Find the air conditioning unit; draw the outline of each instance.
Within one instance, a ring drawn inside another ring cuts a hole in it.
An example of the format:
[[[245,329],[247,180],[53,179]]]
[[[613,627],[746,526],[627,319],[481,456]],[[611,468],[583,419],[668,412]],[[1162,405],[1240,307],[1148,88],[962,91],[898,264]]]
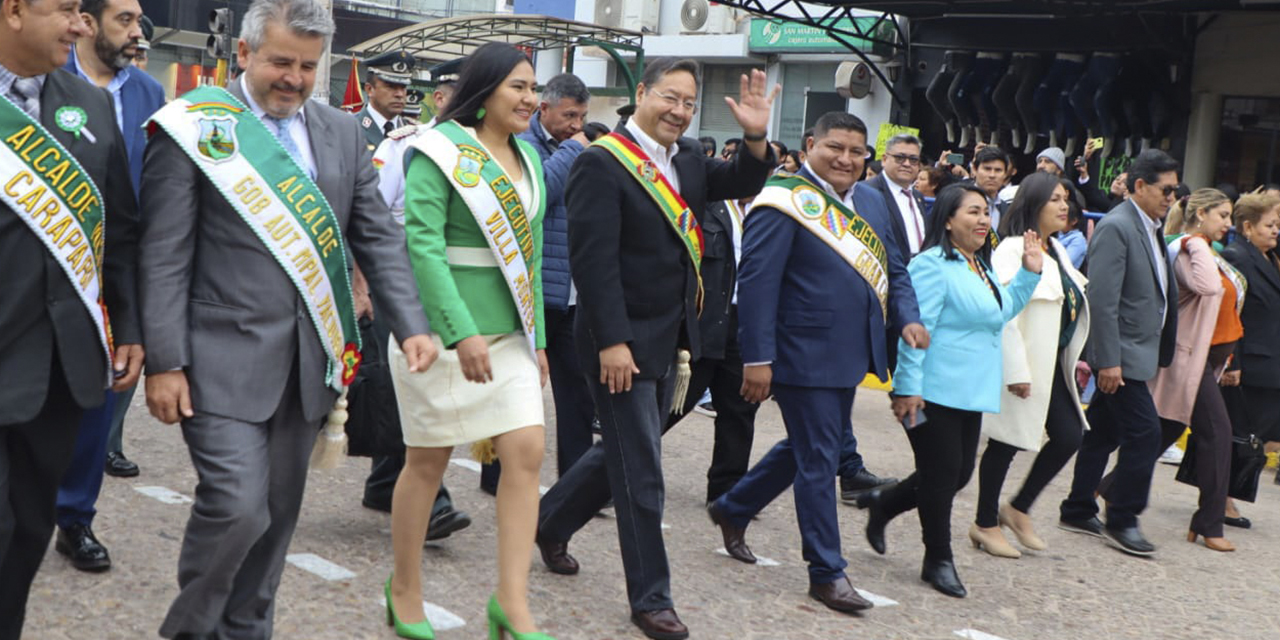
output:
[[[681,27],[681,32],[687,34],[728,34],[736,32],[738,22],[736,9],[728,6],[707,0],[683,0],[680,13]]]
[[[658,29],[660,3],[656,0],[596,0],[594,23],[603,27],[626,29],[651,33],[656,33]]]

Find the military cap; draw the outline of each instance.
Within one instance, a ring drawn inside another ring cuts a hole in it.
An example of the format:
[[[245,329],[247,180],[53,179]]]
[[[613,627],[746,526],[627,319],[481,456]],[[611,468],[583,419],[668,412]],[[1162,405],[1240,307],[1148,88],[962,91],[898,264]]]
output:
[[[457,82],[460,78],[460,71],[467,58],[463,57],[438,64],[430,69],[430,80],[437,85],[453,83]]]
[[[410,88],[407,92],[403,114],[407,116],[415,117],[421,114],[422,102],[425,97],[425,92],[415,88]]]
[[[407,85],[411,83],[415,61],[414,57],[403,51],[389,51],[364,61],[367,68],[377,77],[388,83],[400,85]]]
[[[144,15],[139,20],[139,25],[142,35],[141,39],[137,43],[137,47],[142,50],[148,50],[150,47],[150,42],[154,36],[154,24],[150,18]]]

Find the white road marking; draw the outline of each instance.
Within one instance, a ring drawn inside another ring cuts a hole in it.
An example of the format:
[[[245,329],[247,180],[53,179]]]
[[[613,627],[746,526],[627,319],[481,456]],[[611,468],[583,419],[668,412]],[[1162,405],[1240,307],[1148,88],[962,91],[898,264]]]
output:
[[[981,631],[973,629],[962,629],[953,632],[956,636],[970,640],[1004,640],[1003,638]]]
[[[856,592],[865,599],[871,602],[877,607],[884,607],[895,606],[899,604],[898,602],[892,599],[860,589],[855,588]]]
[[[166,504],[185,504],[194,502],[191,498],[164,487],[158,486],[134,486],[135,491]]]
[[[465,620],[444,608],[424,600],[423,603],[424,612],[430,622],[432,627],[437,631],[456,629],[465,626]],[[379,599],[379,605],[385,609],[386,599],[383,597]]]
[[[287,562],[297,567],[328,581],[342,580],[356,577],[355,573],[341,566],[324,559],[314,554],[303,553],[286,555]]]
[[[775,560],[762,556],[756,555],[757,561],[755,566],[766,567],[774,567],[779,566],[782,564]],[[719,548],[714,552],[720,555],[727,557],[731,557],[725,548]]]

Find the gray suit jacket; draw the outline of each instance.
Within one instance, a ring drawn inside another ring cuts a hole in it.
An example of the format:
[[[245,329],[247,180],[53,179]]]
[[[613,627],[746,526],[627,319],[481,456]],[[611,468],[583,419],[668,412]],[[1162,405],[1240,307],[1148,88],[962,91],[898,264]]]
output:
[[[1094,370],[1117,366],[1123,367],[1123,378],[1146,381],[1154,378],[1159,366],[1166,366],[1172,359],[1177,322],[1177,286],[1173,265],[1168,260],[1161,234],[1160,253],[1167,266],[1168,288],[1161,292],[1150,240],[1140,216],[1145,215],[1129,200],[1114,209],[1097,224],[1089,243],[1088,254],[1090,280],[1087,289],[1091,318],[1089,340],[1086,351],[1088,362]],[[1162,305],[1167,305],[1167,316],[1161,316]]]
[[[194,410],[247,422],[266,422],[280,405],[293,365],[298,364],[302,407],[307,420],[319,420],[331,407],[336,395],[324,384],[326,357],[299,293],[267,249],[192,161],[163,130],[157,130],[147,146],[142,179],[142,254],[140,261],[144,338],[149,372],[185,369],[191,386]],[[303,108],[317,168],[317,184],[331,205],[350,248],[370,283],[379,313],[400,339],[429,330],[408,259],[403,230],[393,219],[377,190],[377,175],[358,123],[351,115],[310,100]],[[239,82],[227,88],[242,99]]]
[[[106,363],[94,323],[62,269],[29,227],[11,211],[0,210],[0,329],[0,425],[22,423],[34,419],[47,398],[55,349],[73,401],[84,409],[102,404],[107,371]],[[103,290],[116,344],[141,344],[136,295],[137,209],[129,174],[126,153],[109,93],[59,69],[48,74],[41,95],[41,120],[46,130],[74,156],[97,185],[105,201],[105,234]],[[76,137],[56,125],[56,110],[63,105],[79,105],[87,114],[86,127],[93,135]]]

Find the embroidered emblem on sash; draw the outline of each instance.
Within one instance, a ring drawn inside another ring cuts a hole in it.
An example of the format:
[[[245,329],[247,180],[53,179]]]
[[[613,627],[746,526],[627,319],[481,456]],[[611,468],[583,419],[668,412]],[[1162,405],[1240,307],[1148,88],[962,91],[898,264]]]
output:
[[[805,187],[795,188],[792,194],[793,199],[800,212],[806,216],[812,218],[817,218],[821,216],[826,206],[825,200],[822,194],[811,188]]]
[[[214,163],[219,163],[232,159],[237,151],[235,131],[237,122],[232,116],[213,115],[199,119],[200,136],[196,147],[202,157]]]
[[[481,167],[488,159],[487,154],[480,149],[467,145],[459,145],[459,153],[457,165],[454,171],[453,176],[460,185],[467,188],[474,187],[479,184]]]

